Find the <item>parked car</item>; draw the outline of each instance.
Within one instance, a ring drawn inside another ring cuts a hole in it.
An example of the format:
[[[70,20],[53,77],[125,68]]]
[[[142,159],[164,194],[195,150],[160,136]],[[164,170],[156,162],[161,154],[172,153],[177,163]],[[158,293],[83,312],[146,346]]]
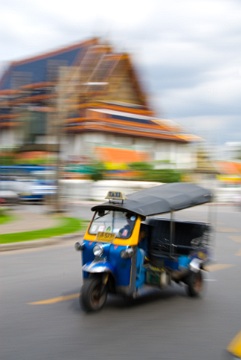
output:
[[[48,196],[53,196],[56,192],[56,186],[54,181],[50,180],[40,180],[34,179],[34,180],[23,182],[21,191],[19,195],[20,200],[25,201],[34,201],[32,202],[39,201],[44,201],[44,199]]]
[[[14,181],[10,179],[0,179],[0,195],[1,203],[5,205],[12,204],[17,204],[19,201],[19,197],[14,185],[15,185]]]

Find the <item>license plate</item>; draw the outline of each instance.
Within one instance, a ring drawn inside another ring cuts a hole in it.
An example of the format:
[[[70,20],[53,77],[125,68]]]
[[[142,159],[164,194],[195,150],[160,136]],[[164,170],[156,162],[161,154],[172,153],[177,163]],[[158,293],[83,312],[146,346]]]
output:
[[[97,241],[110,242],[112,242],[115,238],[116,237],[115,233],[107,232],[98,232],[96,238]]]

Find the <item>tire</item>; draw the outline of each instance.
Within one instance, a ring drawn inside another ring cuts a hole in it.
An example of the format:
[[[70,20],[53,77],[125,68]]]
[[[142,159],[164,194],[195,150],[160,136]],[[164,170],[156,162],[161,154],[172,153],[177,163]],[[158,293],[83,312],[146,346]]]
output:
[[[188,296],[193,297],[197,297],[201,296],[203,289],[203,276],[201,270],[197,272],[191,272],[191,270],[187,276],[186,282],[187,288],[187,292]]]
[[[97,311],[99,310],[105,305],[107,297],[107,286],[102,283],[102,278],[100,277],[92,277],[94,278],[89,278],[84,280],[84,283],[82,287],[80,298],[80,303],[82,308],[87,312],[93,311]]]

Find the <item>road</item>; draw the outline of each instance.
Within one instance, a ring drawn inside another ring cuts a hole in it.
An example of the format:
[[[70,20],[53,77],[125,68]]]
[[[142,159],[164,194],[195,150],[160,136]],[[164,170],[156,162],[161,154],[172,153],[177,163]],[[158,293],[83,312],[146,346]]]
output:
[[[79,306],[78,295],[81,284],[81,270],[80,254],[75,252],[72,240],[66,244],[37,249],[9,252],[0,254],[1,303],[0,314],[0,360],[38,360],[49,359],[53,360],[106,359],[116,360],[123,359],[201,360],[205,359],[214,360],[227,359],[225,349],[229,342],[241,328],[241,313],[240,309],[241,289],[240,281],[241,265],[241,212],[229,207],[218,206],[216,216],[216,232],[214,240],[215,261],[205,278],[206,291],[202,299],[191,299],[186,296],[184,288],[177,285],[163,290],[145,294],[130,305],[118,297],[110,297],[104,309],[100,312],[92,314],[84,314]],[[186,212],[186,217],[199,218],[205,214],[200,208]],[[81,211],[88,215],[89,205],[84,204]],[[74,206],[71,211],[76,211]]]

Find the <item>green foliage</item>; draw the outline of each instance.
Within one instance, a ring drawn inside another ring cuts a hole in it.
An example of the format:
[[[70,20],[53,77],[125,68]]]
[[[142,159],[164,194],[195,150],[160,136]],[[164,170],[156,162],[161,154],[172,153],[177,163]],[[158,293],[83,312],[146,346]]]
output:
[[[91,180],[96,181],[103,180],[106,170],[105,165],[101,162],[93,162],[93,163],[89,165],[90,173],[90,178]]]
[[[128,165],[128,167],[130,170],[143,171],[152,171],[153,167],[152,164],[144,162],[133,162]]]
[[[48,158],[36,158],[32,159],[16,159],[16,164],[20,165],[24,163],[26,165],[47,165],[52,162],[54,162],[53,157],[52,159]]]
[[[159,169],[157,170],[153,170],[149,173],[146,173],[145,176],[145,181],[151,181],[167,183],[178,182],[182,181],[182,174],[180,171],[169,169]]]
[[[14,155],[8,154],[4,154],[6,155],[0,155],[0,165],[15,165],[15,160]]]
[[[180,182],[182,179],[182,173],[179,171],[167,168],[165,169],[154,169],[153,165],[151,163],[141,162],[135,162],[137,163],[133,163],[129,164],[129,170],[133,170],[138,172],[138,180],[145,181],[151,181],[167,183],[176,182]],[[163,161],[163,164],[168,163],[170,163],[167,161]]]

